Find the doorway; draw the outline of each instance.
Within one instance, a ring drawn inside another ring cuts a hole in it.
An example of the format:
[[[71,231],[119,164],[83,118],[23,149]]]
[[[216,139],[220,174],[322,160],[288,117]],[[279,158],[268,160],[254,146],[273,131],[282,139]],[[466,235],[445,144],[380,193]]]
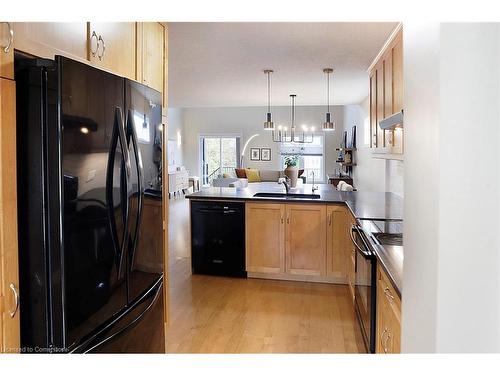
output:
[[[226,173],[233,173],[235,168],[239,168],[240,164],[239,158],[240,150],[240,136],[200,136],[200,172],[202,183],[205,186],[212,184],[213,179],[221,177]]]

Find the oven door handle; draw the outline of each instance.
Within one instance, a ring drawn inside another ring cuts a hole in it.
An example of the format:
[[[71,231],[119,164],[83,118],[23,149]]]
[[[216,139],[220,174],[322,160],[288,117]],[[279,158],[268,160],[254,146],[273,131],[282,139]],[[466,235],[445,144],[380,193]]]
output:
[[[355,230],[358,234],[360,229],[357,225],[352,225],[350,233],[350,236],[353,243],[357,249],[361,254],[363,257],[368,259],[373,257],[373,254],[359,246],[357,242],[354,237],[354,234]]]

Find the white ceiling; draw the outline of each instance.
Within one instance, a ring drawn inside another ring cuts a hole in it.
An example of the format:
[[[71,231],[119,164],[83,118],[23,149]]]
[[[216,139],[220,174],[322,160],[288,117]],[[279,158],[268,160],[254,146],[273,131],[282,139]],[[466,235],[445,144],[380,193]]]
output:
[[[331,79],[331,102],[341,105],[361,102],[368,94],[368,78],[367,69],[397,24],[368,22],[354,23],[169,23],[169,107],[241,106],[257,106],[266,105],[266,76],[262,71],[267,68],[275,71],[272,77],[272,105],[289,105],[289,93],[297,94],[296,105],[320,105],[326,102],[326,80],[322,68],[333,67],[335,71]]]

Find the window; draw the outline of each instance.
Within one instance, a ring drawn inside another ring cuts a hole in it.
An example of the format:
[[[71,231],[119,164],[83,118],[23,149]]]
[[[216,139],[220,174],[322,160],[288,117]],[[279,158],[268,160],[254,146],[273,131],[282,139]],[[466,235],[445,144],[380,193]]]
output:
[[[210,185],[215,178],[222,177],[224,173],[234,174],[234,169],[239,166],[239,157],[240,137],[223,136],[200,136],[200,168],[203,185]]]
[[[299,162],[298,169],[305,169],[304,174],[308,182],[312,182],[314,173],[314,178],[315,182],[325,182],[324,163],[324,135],[315,135],[312,143],[307,143],[303,144],[297,143],[290,143],[282,144],[280,149],[281,155],[281,164],[284,168],[284,157],[288,155],[299,155]]]

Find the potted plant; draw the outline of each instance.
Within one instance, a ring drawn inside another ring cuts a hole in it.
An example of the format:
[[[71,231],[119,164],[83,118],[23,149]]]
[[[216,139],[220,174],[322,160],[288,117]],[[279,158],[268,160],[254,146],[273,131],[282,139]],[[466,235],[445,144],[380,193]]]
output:
[[[297,155],[288,155],[290,156],[285,156],[284,161],[285,167],[286,167],[284,171],[285,175],[290,179],[291,183],[291,187],[296,187],[297,183],[298,175],[298,161],[299,159]]]

